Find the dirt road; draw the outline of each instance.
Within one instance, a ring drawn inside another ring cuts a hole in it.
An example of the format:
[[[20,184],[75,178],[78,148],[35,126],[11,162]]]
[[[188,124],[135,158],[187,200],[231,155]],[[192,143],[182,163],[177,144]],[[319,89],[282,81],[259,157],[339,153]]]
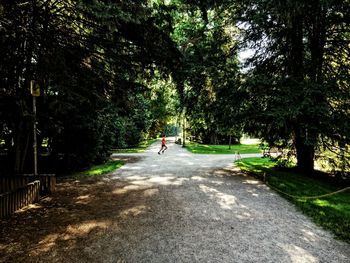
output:
[[[103,262],[107,263],[126,262],[350,262],[350,245],[334,239],[330,233],[318,227],[292,205],[255,179],[240,173],[234,168],[232,155],[194,155],[174,144],[169,144],[169,149],[162,155],[157,154],[160,144],[156,143],[148,151],[133,158],[133,154],[125,155],[133,160],[110,175],[80,180],[64,180],[59,184],[57,193],[8,220],[0,222],[1,231],[0,244],[0,262]]]

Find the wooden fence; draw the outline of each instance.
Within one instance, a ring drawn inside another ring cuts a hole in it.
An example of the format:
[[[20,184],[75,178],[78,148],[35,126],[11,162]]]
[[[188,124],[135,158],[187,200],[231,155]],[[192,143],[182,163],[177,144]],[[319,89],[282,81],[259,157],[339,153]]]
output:
[[[51,174],[44,174],[36,176],[29,174],[23,174],[25,175],[7,176],[0,176],[0,218],[8,216],[17,210],[34,202],[38,201],[40,196],[51,194],[55,190],[56,180],[55,175]]]
[[[23,174],[25,175],[7,176],[0,176],[0,193],[9,192],[13,191],[24,186],[33,181],[38,180],[40,181],[40,194],[42,195],[51,194],[55,189],[56,182],[56,178],[54,174],[44,174],[36,176],[35,176],[31,174]]]
[[[8,216],[17,210],[39,200],[40,194],[40,180],[36,180],[29,183],[19,188],[10,192],[7,192],[0,194],[0,218]]]

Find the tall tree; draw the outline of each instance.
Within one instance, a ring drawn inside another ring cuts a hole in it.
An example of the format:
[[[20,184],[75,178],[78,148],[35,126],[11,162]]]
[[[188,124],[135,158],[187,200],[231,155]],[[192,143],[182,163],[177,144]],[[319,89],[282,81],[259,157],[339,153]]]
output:
[[[336,105],[336,101],[340,102],[344,108],[349,102],[349,93],[341,92],[349,88],[348,82],[338,82],[337,78],[344,79],[344,72],[349,70],[349,64],[340,58],[348,58],[349,15],[349,8],[348,1],[324,1],[320,0],[306,1],[292,0],[288,1],[268,0],[254,0],[250,1],[238,1],[240,13],[238,19],[245,34],[243,42],[256,50],[255,56],[249,61],[253,69],[247,74],[245,85],[250,97],[249,117],[245,127],[249,130],[259,128],[261,136],[271,143],[281,141],[286,144],[291,138],[295,147],[298,166],[302,171],[307,172],[313,171],[314,167],[315,150],[326,137],[335,139],[335,134],[341,134],[343,139],[348,140],[346,132],[348,128],[347,121],[336,124],[334,117],[341,114],[348,119],[349,112],[340,111]],[[334,71],[334,64],[341,65],[338,69]]]
[[[183,107],[186,112],[186,117],[192,133],[196,138],[203,141],[215,143],[218,142],[218,136],[227,135],[232,129],[232,125],[235,121],[231,113],[229,121],[224,121],[220,113],[226,104],[224,97],[228,95],[235,90],[232,86],[235,85],[235,77],[238,73],[237,60],[237,52],[235,36],[236,31],[235,26],[229,16],[230,12],[226,9],[227,5],[222,2],[218,3],[214,1],[183,1],[177,8],[174,17],[175,30],[172,36],[177,43],[183,55],[183,65],[181,69],[181,78],[174,78],[180,87],[180,93]],[[232,112],[233,108],[226,108]]]
[[[67,160],[67,166],[82,167],[106,157],[113,141],[120,141],[117,134],[127,137],[124,143],[136,143],[149,131],[151,120],[150,107],[146,100],[148,88],[144,86],[145,79],[153,78],[146,72],[156,68],[167,74],[178,65],[180,55],[168,33],[159,26],[163,19],[156,19],[147,1],[125,1],[121,2],[97,1],[16,0],[16,1],[0,1],[0,22],[1,44],[0,48],[1,122],[2,134],[6,134],[6,140],[14,165],[13,171],[17,173],[30,172],[33,117],[31,107],[31,97],[28,89],[30,80],[34,79],[40,83],[42,94],[38,102],[39,141],[46,137],[57,160],[63,154]]]

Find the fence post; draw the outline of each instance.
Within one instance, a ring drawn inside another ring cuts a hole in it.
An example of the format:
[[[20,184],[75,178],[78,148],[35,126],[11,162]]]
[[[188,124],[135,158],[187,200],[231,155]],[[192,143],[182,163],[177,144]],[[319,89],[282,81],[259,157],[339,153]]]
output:
[[[46,175],[35,177],[31,175],[19,177],[0,177],[0,191],[0,218],[8,216],[17,210],[29,205],[34,202],[38,202],[40,199],[40,194],[44,192],[47,193],[52,193],[55,189],[56,179],[54,175]]]

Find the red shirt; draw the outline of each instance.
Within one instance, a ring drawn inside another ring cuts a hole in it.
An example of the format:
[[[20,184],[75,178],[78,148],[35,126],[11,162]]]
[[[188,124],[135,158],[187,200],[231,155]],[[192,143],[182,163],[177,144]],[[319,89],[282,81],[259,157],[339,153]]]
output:
[[[162,145],[165,145],[166,141],[164,136],[162,139]]]

